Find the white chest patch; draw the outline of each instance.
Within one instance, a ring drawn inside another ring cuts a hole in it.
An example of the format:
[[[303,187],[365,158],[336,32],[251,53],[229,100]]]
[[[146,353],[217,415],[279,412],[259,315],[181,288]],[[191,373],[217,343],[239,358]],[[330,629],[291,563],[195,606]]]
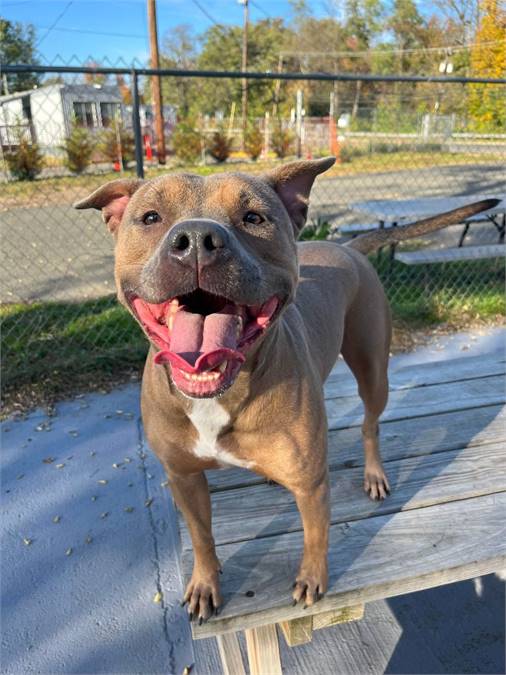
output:
[[[224,465],[232,465],[250,469],[254,463],[239,459],[229,452],[220,448],[217,442],[217,438],[223,428],[227,425],[230,420],[229,414],[224,407],[219,404],[219,402],[212,398],[208,399],[193,400],[192,408],[188,415],[197,431],[199,436],[195,445],[192,451],[197,457],[213,459]]]

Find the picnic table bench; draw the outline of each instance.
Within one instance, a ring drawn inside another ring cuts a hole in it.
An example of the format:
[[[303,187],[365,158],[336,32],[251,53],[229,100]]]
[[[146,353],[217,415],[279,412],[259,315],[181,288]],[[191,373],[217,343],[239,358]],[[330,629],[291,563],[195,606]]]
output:
[[[506,246],[503,244],[491,244],[482,246],[471,246],[459,248],[454,247],[441,249],[424,249],[415,251],[401,252],[395,251],[395,259],[407,265],[412,265],[454,262],[468,260],[480,260],[498,257],[504,257],[506,254]]]
[[[329,560],[329,587],[325,598],[311,607],[292,606],[291,587],[303,547],[300,519],[292,495],[280,486],[267,484],[260,476],[240,469],[208,472],[213,507],[213,531],[223,570],[221,579],[224,602],[220,615],[201,625],[192,623],[193,639],[216,637],[225,674],[241,675],[245,672],[237,632],[244,631],[251,675],[273,675],[281,673],[277,625],[291,647],[311,640],[312,631],[362,617],[366,603],[502,570],[506,562],[506,416],[504,382],[505,354],[497,353],[483,357],[469,357],[404,368],[391,373],[390,400],[381,422],[381,450],[393,492],[385,502],[371,502],[362,490],[363,454],[361,444],[362,407],[353,377],[332,372],[325,387],[329,434],[329,458],[331,493],[331,518]],[[192,569],[191,542],[185,523],[180,519],[183,576],[188,580]]]
[[[362,201],[351,204],[354,210],[365,213],[375,218],[375,224],[367,225],[358,225],[358,232],[387,227],[400,226],[406,222],[419,220],[452,210],[491,197],[487,194],[476,194],[474,195],[439,197],[426,197],[411,199],[386,199]],[[494,196],[501,200],[496,206],[466,219],[462,233],[459,239],[459,247],[463,245],[466,236],[472,223],[481,222],[490,222],[495,228],[499,235],[499,243],[503,243],[506,229],[506,200],[499,195]],[[352,226],[348,226],[348,233],[352,232]]]

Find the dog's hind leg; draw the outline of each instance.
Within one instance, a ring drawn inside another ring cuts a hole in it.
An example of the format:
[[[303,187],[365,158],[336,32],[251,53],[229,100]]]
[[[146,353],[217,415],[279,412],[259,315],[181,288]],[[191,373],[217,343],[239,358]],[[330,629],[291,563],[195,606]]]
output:
[[[382,464],[379,446],[379,418],[386,406],[388,398],[388,364],[391,333],[391,325],[390,312],[385,295],[373,269],[360,270],[364,275],[358,292],[347,314],[342,349],[343,357],[357,380],[359,394],[364,404],[365,412],[362,428],[362,435],[365,459],[364,476],[364,489],[373,500],[384,499],[391,490]]]

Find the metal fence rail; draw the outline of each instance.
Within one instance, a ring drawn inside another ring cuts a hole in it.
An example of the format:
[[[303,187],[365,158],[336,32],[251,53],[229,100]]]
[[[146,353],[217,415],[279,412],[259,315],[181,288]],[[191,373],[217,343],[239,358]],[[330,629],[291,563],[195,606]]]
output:
[[[472,201],[475,196],[505,197],[506,128],[480,128],[473,119],[471,103],[482,90],[492,102],[504,99],[506,79],[318,73],[258,73],[191,71],[117,67],[4,65],[3,74],[28,73],[40,76],[36,89],[0,96],[2,266],[0,272],[0,299],[3,305],[4,383],[33,382],[44,364],[46,374],[56,370],[72,379],[72,372],[140,363],[146,344],[133,322],[114,301],[112,242],[97,213],[72,210],[72,204],[106,181],[121,176],[151,177],[180,168],[205,174],[225,168],[259,172],[296,156],[307,158],[333,153],[339,156],[335,168],[317,181],[312,198],[306,236],[345,239],[382,220],[371,208],[371,202],[386,200],[400,204],[416,199],[461,197]],[[406,265],[384,254],[373,258],[393,306],[395,317],[409,322],[484,317],[503,312],[504,261],[499,257],[436,264]],[[274,101],[271,90],[257,89],[259,103],[250,119],[262,151],[255,162],[243,152],[242,129],[224,91],[222,108],[195,113],[181,136],[181,113],[171,96],[181,81],[205,88],[211,80],[214,89],[245,77],[260,88],[269,82],[278,87]],[[167,99],[165,137],[169,150],[168,166],[159,167],[156,160],[156,142],[149,103],[148,77],[160,76]],[[471,223],[462,242],[464,246],[489,245],[503,242],[504,222],[499,216]],[[422,240],[407,242],[398,250],[458,248],[465,227],[461,224]],[[225,134],[229,143],[227,163],[213,161],[204,147],[215,133]],[[77,171],[68,166],[68,147],[73,138],[74,146],[89,143],[89,162]],[[10,158],[24,153],[25,165],[38,153],[40,160],[34,179],[19,178]],[[202,146],[194,161],[182,160],[179,144],[189,142],[192,132]],[[286,157],[279,159],[278,137],[285,133]],[[412,215],[407,207],[399,222],[409,221]]]

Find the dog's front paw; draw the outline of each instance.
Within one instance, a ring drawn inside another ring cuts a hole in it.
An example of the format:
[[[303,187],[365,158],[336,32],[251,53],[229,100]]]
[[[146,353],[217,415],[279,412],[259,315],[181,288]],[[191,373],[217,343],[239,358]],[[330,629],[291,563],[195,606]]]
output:
[[[214,614],[218,614],[218,609],[222,603],[219,587],[218,574],[218,570],[203,571],[194,569],[191,580],[188,584],[183,598],[182,605],[188,604],[188,613],[190,621],[194,619],[198,621],[200,625]]]
[[[294,584],[292,596],[294,606],[300,601],[304,601],[304,608],[312,605],[320,600],[326,592],[328,580],[327,561],[323,561],[306,564],[303,562]]]
[[[386,475],[381,463],[375,463],[366,464],[364,472],[364,489],[371,499],[376,501],[385,499],[390,493],[390,486]]]

